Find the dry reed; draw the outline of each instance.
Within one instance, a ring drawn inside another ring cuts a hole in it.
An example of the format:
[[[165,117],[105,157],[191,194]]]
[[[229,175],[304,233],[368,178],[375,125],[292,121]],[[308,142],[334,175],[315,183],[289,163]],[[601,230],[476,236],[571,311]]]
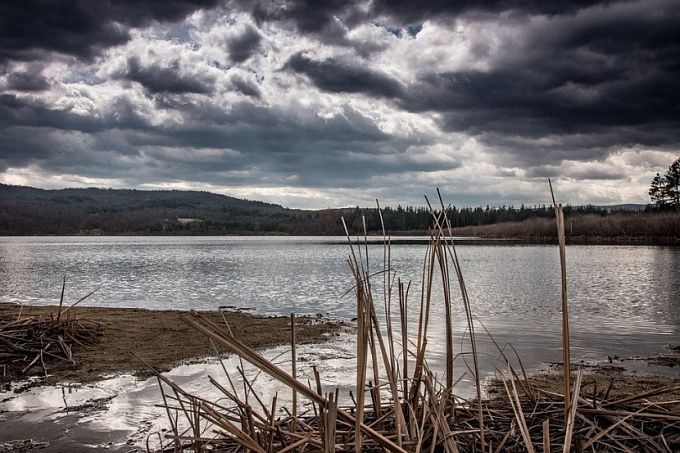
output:
[[[73,348],[77,346],[85,347],[95,341],[101,332],[101,328],[98,323],[76,317],[72,309],[96,292],[96,289],[87,294],[68,307],[64,308],[64,300],[66,281],[64,277],[58,308],[55,313],[45,316],[27,316],[23,314],[23,305],[20,309],[16,319],[0,320],[0,365],[2,369],[0,379],[7,378],[11,379],[32,374],[38,368],[44,378],[48,378],[50,367],[64,365],[76,366]]]

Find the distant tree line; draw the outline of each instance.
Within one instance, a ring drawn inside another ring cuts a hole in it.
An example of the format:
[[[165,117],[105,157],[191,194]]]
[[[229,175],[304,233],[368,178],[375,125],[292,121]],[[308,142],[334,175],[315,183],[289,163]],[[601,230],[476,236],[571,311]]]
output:
[[[377,233],[381,231],[380,217],[376,208],[351,208],[316,210],[287,209],[277,205],[234,198],[206,192],[184,191],[151,191],[96,189],[80,189],[46,190],[0,184],[0,235],[46,235],[99,234],[114,235],[137,234],[162,235],[240,235],[263,234],[308,235],[344,235],[341,218],[345,220],[352,233],[362,231],[362,217],[366,218],[368,232]],[[447,214],[454,228],[472,227],[508,222],[519,222],[535,218],[553,218],[552,207],[543,205],[530,207],[522,205],[494,207],[447,207]],[[386,231],[390,233],[426,232],[432,222],[432,215],[426,207],[384,207],[382,214]],[[592,206],[566,207],[564,212],[568,216],[579,214],[608,215],[608,210]]]
[[[505,222],[515,222],[522,221],[532,218],[554,218],[554,212],[551,206],[542,205],[528,207],[522,204],[519,208],[512,206],[490,207],[461,207],[451,206],[447,207],[447,215],[452,227],[457,228],[463,227],[487,225]],[[432,213],[428,208],[420,207],[403,207],[399,206],[395,208],[387,207],[382,208],[382,216],[386,231],[390,232],[413,231],[425,231],[432,225]],[[380,217],[376,209],[362,209],[357,207],[351,210],[345,210],[342,214],[348,224],[356,230],[362,229],[362,216],[366,216],[367,228],[372,231],[377,231],[381,229]],[[568,206],[564,207],[565,215],[588,214],[607,215],[609,211],[599,207],[589,205],[576,207]]]

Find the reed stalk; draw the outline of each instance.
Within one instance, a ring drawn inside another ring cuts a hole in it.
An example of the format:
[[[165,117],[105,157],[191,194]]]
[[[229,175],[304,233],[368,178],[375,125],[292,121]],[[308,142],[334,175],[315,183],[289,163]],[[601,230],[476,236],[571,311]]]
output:
[[[549,183],[556,219],[559,246],[561,278],[561,297],[562,319],[562,341],[563,363],[565,405],[564,410],[566,419],[569,412],[569,408],[571,403],[569,393],[571,389],[571,371],[570,348],[569,318],[568,313],[567,279],[566,270],[566,247],[564,217],[562,205],[556,203],[552,184],[549,178]]]
[[[297,366],[296,343],[296,329],[295,314],[291,312],[290,316],[291,324],[291,374],[293,379],[297,380]],[[297,393],[295,389],[292,389],[292,424],[291,429],[294,433],[297,417]]]

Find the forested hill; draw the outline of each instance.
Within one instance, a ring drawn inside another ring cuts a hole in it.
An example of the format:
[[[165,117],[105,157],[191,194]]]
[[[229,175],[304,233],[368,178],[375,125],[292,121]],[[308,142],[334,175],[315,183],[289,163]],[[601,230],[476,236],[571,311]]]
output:
[[[0,184],[0,235],[67,234],[143,234],[183,232],[190,233],[237,233],[264,230],[278,230],[279,219],[291,225],[302,221],[303,214],[299,211],[286,209],[278,205],[240,199],[207,192],[189,191],[162,191],[97,189],[93,188],[81,189],[46,190],[27,187]]]
[[[0,184],[0,235],[147,234],[191,234],[200,235],[241,234],[344,235],[340,218],[344,217],[351,231],[361,231],[362,216],[366,217],[369,231],[379,232],[380,220],[376,209],[347,208],[319,210],[306,210],[288,209],[278,205],[255,201],[249,201],[207,192],[189,191],[86,189],[47,190]],[[549,206],[523,207],[473,207],[458,208],[451,206],[447,213],[454,228],[479,226],[512,222],[526,222],[535,218],[551,219],[555,215]],[[386,207],[382,213],[387,231],[404,233],[425,232],[432,223],[431,213],[423,207]],[[565,207],[565,216],[572,218],[577,215],[613,216],[617,211],[604,207]]]

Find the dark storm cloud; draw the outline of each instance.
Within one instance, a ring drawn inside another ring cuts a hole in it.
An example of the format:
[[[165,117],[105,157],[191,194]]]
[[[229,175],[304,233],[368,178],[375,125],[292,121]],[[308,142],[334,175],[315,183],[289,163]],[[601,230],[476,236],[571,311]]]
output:
[[[76,113],[67,109],[55,109],[9,94],[1,94],[0,99],[0,136],[9,128],[23,128],[48,129],[66,131],[74,131],[84,133],[96,133],[111,129],[143,130],[151,127],[150,123],[138,113],[132,102],[128,99],[122,96],[114,98],[101,113],[98,117]],[[8,149],[7,145],[0,145],[0,155],[4,154]]]
[[[541,178],[539,179],[566,177],[582,180],[616,180],[625,179],[625,175],[615,169],[603,168],[594,168],[566,169],[562,166],[552,165],[531,167],[524,176],[531,178]]]
[[[436,73],[421,67],[415,82],[405,85],[385,74],[366,68],[366,61],[340,62],[331,58],[315,62],[303,54],[296,54],[285,64],[285,69],[304,75],[319,89],[333,93],[360,93],[378,98],[392,99],[395,105],[409,112],[436,112],[443,130],[474,135],[505,152],[514,153],[518,163],[533,164],[543,159],[590,158],[607,155],[616,147],[636,146],[677,146],[680,142],[677,131],[680,126],[680,33],[677,26],[680,21],[680,2],[662,1],[653,3],[605,4],[586,12],[577,10],[592,3],[491,2],[478,7],[477,3],[421,2],[381,2],[375,7],[380,11],[405,17],[431,17],[435,14],[459,14],[474,10],[513,10],[516,16],[513,20],[521,30],[518,43],[504,43],[490,69]],[[506,137],[522,137],[528,140],[512,149],[501,146]],[[543,26],[532,25],[527,18],[536,13],[549,14]],[[563,137],[548,145],[538,140],[544,137]],[[485,15],[481,22],[493,26],[496,19]]]
[[[257,99],[261,99],[261,94],[260,90],[257,85],[246,80],[236,75],[235,75],[230,78],[230,82],[233,87],[235,91],[237,91],[247,96]]]
[[[249,25],[242,34],[227,41],[227,47],[230,58],[233,62],[242,63],[248,59],[258,51],[262,38],[259,32]]]
[[[123,97],[114,98],[99,117],[79,114],[66,109],[56,109],[9,94],[2,94],[0,100],[0,172],[10,167],[19,167],[32,164],[45,165],[52,171],[64,168],[84,168],[90,165],[86,163],[99,158],[97,146],[88,147],[96,143],[103,148],[112,151],[117,158],[138,152],[130,144],[135,136],[143,133],[152,126],[139,114],[130,100]],[[110,168],[114,159],[109,156],[109,163],[101,168]],[[126,138],[122,139],[114,137],[124,131]],[[95,173],[91,170],[80,174],[91,175]]]
[[[646,11],[643,4],[629,11],[602,14],[594,19],[587,16],[571,19],[550,34],[537,33],[529,37],[526,52],[508,55],[503,63],[487,71],[469,71],[423,74],[398,104],[410,111],[434,111],[442,113],[442,126],[445,130],[464,132],[474,135],[519,136],[535,139],[546,136],[581,135],[590,140],[585,156],[592,158],[598,148],[608,153],[613,146],[648,145],[652,146],[679,145],[680,139],[676,131],[680,125],[680,34],[676,26],[680,21],[680,3],[659,11]],[[529,158],[546,147],[539,143],[536,150],[517,149],[515,153],[524,154]],[[593,139],[602,139],[600,143],[592,143]]]
[[[463,131],[478,134],[485,132],[504,133],[535,137],[558,133],[590,133],[606,127],[674,124],[679,120],[680,83],[673,75],[655,71],[647,74],[634,74],[628,77],[590,83],[579,77],[578,61],[574,61],[574,66],[559,72],[536,72],[532,70],[498,70],[487,72],[476,71],[427,75],[420,80],[399,103],[409,111],[433,111],[446,112],[444,124],[447,130]]]
[[[432,143],[426,136],[402,137],[384,133],[370,118],[349,107],[343,107],[341,114],[322,119],[314,113],[294,108],[259,106],[246,102],[233,104],[229,110],[224,110],[207,100],[174,106],[174,111],[183,113],[183,121],[153,126],[136,111],[133,104],[125,97],[116,98],[97,118],[49,108],[15,96],[3,95],[0,100],[0,133],[5,140],[0,145],[0,171],[12,166],[34,165],[54,171],[104,178],[111,177],[110,168],[119,168],[128,184],[139,184],[151,181],[178,180],[225,184],[224,172],[237,172],[240,176],[229,176],[229,183],[256,183],[262,185],[290,184],[320,187],[355,186],[370,177],[388,172],[429,171],[442,166],[436,163],[416,160],[403,155],[404,150],[426,146]],[[460,164],[452,161],[448,168],[455,168]],[[293,174],[294,180],[282,179]]]
[[[273,21],[289,21],[294,23],[301,32],[322,35],[327,33],[332,27],[333,22],[337,19],[350,28],[360,23],[383,17],[391,19],[396,26],[415,26],[407,31],[416,35],[420,21],[442,17],[452,18],[467,13],[496,13],[514,11],[524,14],[558,14],[571,13],[587,6],[610,3],[593,0],[583,0],[560,2],[549,2],[537,0],[510,0],[472,1],[428,0],[422,1],[400,0],[375,0],[368,2],[361,0],[350,1],[334,0],[284,0],[282,1],[258,1],[253,7],[251,2],[237,1],[244,9],[251,7],[253,16],[258,22]],[[342,36],[335,36],[339,43],[343,41]]]
[[[348,38],[347,32],[358,25],[372,20],[373,16],[365,11],[366,2],[334,0],[266,1],[255,2],[243,1],[237,1],[245,11],[251,11],[253,19],[259,24],[267,22],[279,22],[293,25],[300,33],[314,38],[324,44],[351,47],[361,56],[366,57],[382,49],[382,46],[369,42],[355,40]]]
[[[170,0],[166,1],[146,0],[22,0],[0,2],[0,61],[11,59],[34,59],[46,51],[86,58],[92,57],[102,49],[126,42],[129,38],[129,27],[149,25],[152,21],[175,21],[198,9],[215,7],[219,0]]]
[[[169,127],[162,130],[155,128],[151,131],[158,134],[150,137],[152,144],[173,147],[187,146],[197,148],[233,149],[268,154],[271,158],[275,155],[315,153],[322,149],[327,152],[354,149],[368,152],[372,150],[378,153],[383,146],[388,147],[397,139],[381,131],[373,121],[350,107],[343,108],[343,115],[336,115],[329,119],[322,119],[315,115],[297,113],[296,108],[288,109],[256,105],[246,102],[237,103],[226,111],[206,102],[187,105],[184,114],[186,121],[182,124]]]
[[[261,1],[256,3],[252,10],[253,17],[259,22],[285,20],[294,22],[301,32],[320,32],[327,28],[336,16],[344,16],[352,23],[358,15],[355,2],[349,2],[341,0],[320,0],[316,1],[308,0],[304,1]]]
[[[30,64],[22,69],[9,71],[7,75],[7,84],[6,88],[9,90],[28,92],[42,91],[47,89],[51,86],[42,73],[43,67],[39,64]]]
[[[100,126],[97,120],[83,115],[74,114],[68,111],[58,110],[52,109],[35,102],[28,101],[11,94],[2,94],[0,97],[0,131],[8,127],[32,127],[41,128],[43,127],[64,130],[77,130],[85,132],[91,132],[97,130]]]
[[[167,67],[161,67],[153,65],[149,66],[143,66],[138,57],[130,57],[127,61],[127,65],[124,72],[116,75],[118,77],[139,83],[147,90],[151,93],[172,93],[176,94],[189,93],[207,94],[212,92],[214,82],[211,78],[206,76],[184,75],[180,74],[179,62],[176,62]]]
[[[385,74],[380,73],[355,64],[343,62],[333,59],[328,59],[321,61],[314,61],[299,52],[290,58],[283,68],[307,76],[317,87],[325,91],[337,93],[363,93],[371,96],[392,98],[402,95],[402,86],[398,81]]]
[[[372,4],[372,14],[376,15],[380,14],[390,16],[398,20],[403,24],[412,24],[416,22],[439,16],[455,16],[472,12],[495,13],[515,11],[525,14],[545,14],[549,15],[571,13],[585,7],[597,4],[603,4],[610,3],[594,0],[583,0],[555,2],[536,0],[493,0],[481,1],[469,0],[461,1],[439,0],[411,1],[407,0],[374,0]]]

